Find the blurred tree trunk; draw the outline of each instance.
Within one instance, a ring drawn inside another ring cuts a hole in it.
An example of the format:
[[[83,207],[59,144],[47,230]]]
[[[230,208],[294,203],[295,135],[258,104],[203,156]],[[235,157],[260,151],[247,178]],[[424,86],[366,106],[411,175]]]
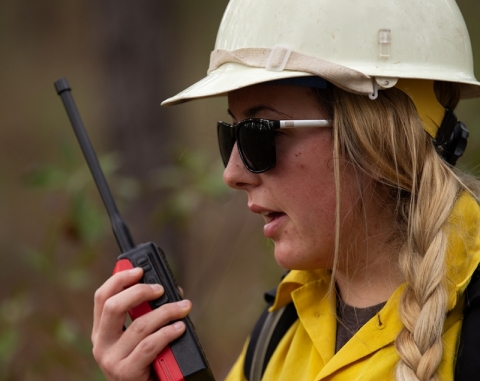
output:
[[[137,178],[140,182],[145,183],[152,171],[168,163],[172,152],[172,142],[175,136],[168,110],[161,109],[160,102],[173,94],[168,80],[174,60],[174,31],[175,9],[169,1],[147,0],[104,0],[94,4],[98,8],[96,24],[98,28],[100,59],[104,64],[104,94],[106,98],[106,118],[110,149],[121,154],[122,161],[122,173]],[[181,246],[180,231],[172,227],[168,227],[161,232],[153,232],[149,219],[155,206],[162,201],[162,194],[147,190],[130,211],[127,219],[137,243],[154,240],[168,252],[174,251],[174,260],[177,269],[184,269],[185,250]]]

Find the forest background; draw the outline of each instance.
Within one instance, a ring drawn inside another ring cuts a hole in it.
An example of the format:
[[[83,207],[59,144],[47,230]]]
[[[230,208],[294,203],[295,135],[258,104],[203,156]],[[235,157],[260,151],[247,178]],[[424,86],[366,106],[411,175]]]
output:
[[[170,108],[160,108],[160,102],[188,86],[205,75],[218,26],[228,0],[99,0],[2,0],[0,6],[0,238],[2,244],[0,272],[0,381],[69,380],[104,380],[91,355],[90,335],[94,291],[110,276],[118,251],[106,213],[53,84],[58,78],[67,77],[83,119],[120,209],[137,243],[153,241],[163,248],[187,297],[194,302],[192,317],[217,379],[222,380],[235,358],[263,305],[262,293],[276,284],[282,272],[271,256],[271,246],[262,235],[262,222],[245,208],[245,195],[228,190],[221,180],[222,166],[217,152],[215,122],[227,118],[225,99],[207,99]],[[461,102],[457,113],[470,129],[468,154],[459,161],[459,167],[479,175],[480,159],[480,100]],[[470,30],[477,75],[480,79],[480,2],[476,0],[457,0]]]

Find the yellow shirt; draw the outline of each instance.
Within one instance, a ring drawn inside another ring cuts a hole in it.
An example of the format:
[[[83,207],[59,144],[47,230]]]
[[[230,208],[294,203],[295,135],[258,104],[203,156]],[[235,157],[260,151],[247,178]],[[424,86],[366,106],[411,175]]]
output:
[[[299,317],[282,339],[275,351],[265,371],[262,381],[318,381],[322,380],[337,381],[395,380],[395,366],[400,359],[393,344],[396,337],[403,327],[398,312],[399,300],[405,285],[401,285],[388,300],[385,306],[354,335],[338,352],[334,354],[336,338],[336,317],[329,294],[330,274],[325,270],[291,271],[280,284],[272,311],[280,308],[293,300]],[[448,314],[445,322],[443,335],[444,353],[439,369],[441,381],[453,380],[456,354],[463,316],[464,292],[469,281],[480,260],[480,209],[474,199],[464,193],[458,200],[449,218],[451,230],[446,258],[447,268]],[[227,377],[225,381],[244,381],[243,367],[245,348]]]

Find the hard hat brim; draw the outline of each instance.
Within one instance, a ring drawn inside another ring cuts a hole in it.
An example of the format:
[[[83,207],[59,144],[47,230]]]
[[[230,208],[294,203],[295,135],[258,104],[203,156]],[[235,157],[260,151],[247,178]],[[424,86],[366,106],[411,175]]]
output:
[[[278,71],[273,71],[260,67],[253,67],[231,62],[224,64],[212,71],[204,78],[194,84],[176,95],[167,99],[160,104],[163,106],[169,106],[183,103],[197,99],[225,95],[231,91],[257,84],[281,79],[315,75],[310,72],[288,70]],[[477,81],[474,79],[459,84],[461,92],[461,99],[466,99],[480,97],[480,87]],[[418,79],[430,79],[427,77],[418,76]]]
[[[312,76],[312,73],[284,70],[279,72],[268,70],[264,68],[254,68],[236,63],[225,63],[216,69],[210,72],[206,77],[174,96],[162,102],[162,106],[168,106],[183,103],[191,100],[215,96],[225,95],[229,92],[235,90],[256,84],[287,78],[291,78],[305,76]]]

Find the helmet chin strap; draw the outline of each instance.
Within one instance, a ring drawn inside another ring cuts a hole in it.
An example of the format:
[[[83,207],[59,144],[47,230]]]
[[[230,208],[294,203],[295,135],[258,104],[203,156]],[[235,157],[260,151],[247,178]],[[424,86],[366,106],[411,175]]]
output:
[[[462,122],[458,121],[456,116],[453,110],[443,107],[437,100],[434,90],[434,80],[405,79],[399,79],[395,86],[408,95],[413,102],[422,121],[425,131],[432,137],[432,141],[440,156],[448,163],[454,167],[459,157],[461,157],[465,151],[469,134],[467,127]]]

